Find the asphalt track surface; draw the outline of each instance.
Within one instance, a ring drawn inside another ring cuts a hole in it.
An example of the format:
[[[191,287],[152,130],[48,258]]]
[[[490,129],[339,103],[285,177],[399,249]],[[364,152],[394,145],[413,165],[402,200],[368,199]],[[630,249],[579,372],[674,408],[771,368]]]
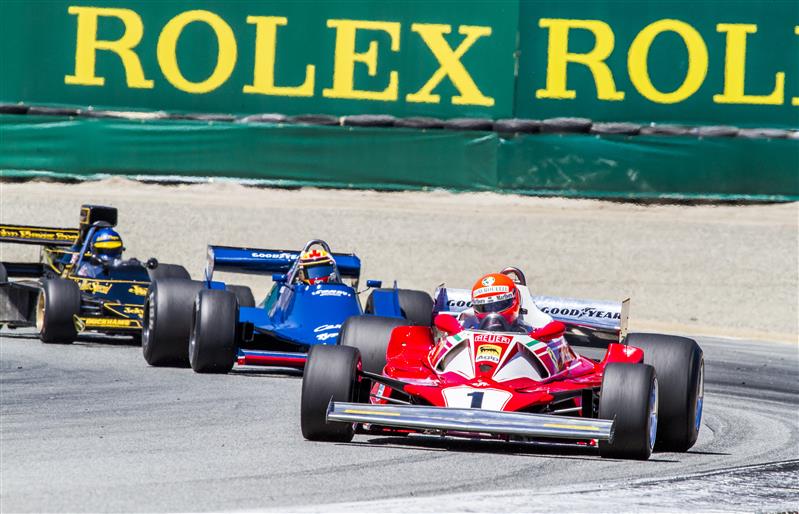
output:
[[[313,511],[482,511],[623,510],[799,510],[799,387],[797,345],[700,338],[706,361],[705,409],[699,441],[687,454],[657,453],[646,463],[600,459],[594,449],[538,445],[391,437],[357,436],[351,444],[314,443],[303,440],[299,427],[300,376],[290,373],[253,368],[239,369],[225,376],[200,376],[187,369],[157,369],[146,366],[139,348],[119,339],[84,340],[69,346],[41,344],[28,330],[0,332],[2,438],[0,442],[0,508],[1,512],[80,511],[223,511],[240,510]]]
[[[313,237],[326,237],[336,251],[357,251],[364,261],[364,278],[399,280],[400,286],[428,290],[443,282],[464,288],[484,272],[515,264],[525,269],[534,294],[610,299],[632,298],[631,328],[697,336],[704,350],[707,368],[704,422],[697,445],[687,454],[657,453],[647,462],[601,460],[593,450],[549,446],[357,436],[351,445],[304,442],[299,429],[300,376],[274,370],[246,369],[223,376],[198,376],[189,370],[149,368],[138,348],[120,340],[83,340],[71,346],[46,346],[24,331],[0,331],[0,512],[81,511],[233,511],[237,510],[314,511],[510,511],[799,510],[799,205],[649,205],[482,194],[414,193],[259,189],[230,184],[157,187],[116,179],[95,184],[0,183],[0,222],[74,227],[82,202],[116,205],[128,255],[181,263],[199,277],[208,243],[294,249]],[[0,244],[0,260],[36,260],[36,247]],[[256,297],[263,297],[266,285],[261,277],[236,276],[235,282],[251,285]]]

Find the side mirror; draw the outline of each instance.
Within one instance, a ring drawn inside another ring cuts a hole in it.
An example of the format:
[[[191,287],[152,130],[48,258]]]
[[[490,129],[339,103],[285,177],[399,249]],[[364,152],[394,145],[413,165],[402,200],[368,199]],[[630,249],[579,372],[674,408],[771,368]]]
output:
[[[287,275],[283,273],[276,273],[271,276],[273,282],[278,283],[285,283],[287,279]]]
[[[378,288],[382,287],[382,281],[378,280],[367,280],[366,283],[367,288]]]
[[[158,267],[159,263],[157,259],[153,257],[147,260],[146,265],[147,269],[154,269]]]
[[[563,335],[566,329],[566,325],[559,321],[553,321],[543,327],[531,331],[528,335],[535,340],[547,342]]]
[[[455,335],[464,329],[454,316],[447,314],[438,314],[434,319],[434,324],[436,328],[450,335]]]

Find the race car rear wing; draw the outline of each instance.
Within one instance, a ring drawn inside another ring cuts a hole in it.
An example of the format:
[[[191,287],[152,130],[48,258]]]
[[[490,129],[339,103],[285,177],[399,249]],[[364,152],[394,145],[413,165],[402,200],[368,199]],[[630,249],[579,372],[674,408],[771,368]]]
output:
[[[72,246],[77,240],[80,234],[80,229],[16,225],[0,225],[0,242],[67,247]]]
[[[541,311],[570,327],[592,329],[617,334],[622,327],[622,302],[601,301],[545,296],[533,296],[522,294],[522,309],[530,309],[529,301]],[[459,289],[440,287],[435,291],[434,315],[441,312],[445,312],[457,314],[471,307],[471,291],[467,289]],[[519,287],[526,291],[526,286]]]
[[[92,225],[98,222],[103,222],[111,226],[115,226],[117,222],[117,208],[95,205],[82,205],[80,211],[79,228],[66,228],[20,225],[0,225],[0,242],[4,242],[63,247],[68,247],[82,241]]]
[[[206,269],[206,279],[211,280],[215,271],[269,275],[277,273],[286,273],[298,259],[301,252],[293,250],[263,249],[220,246],[209,245]],[[353,254],[331,253],[342,277],[356,279],[360,276],[361,263],[359,257]]]

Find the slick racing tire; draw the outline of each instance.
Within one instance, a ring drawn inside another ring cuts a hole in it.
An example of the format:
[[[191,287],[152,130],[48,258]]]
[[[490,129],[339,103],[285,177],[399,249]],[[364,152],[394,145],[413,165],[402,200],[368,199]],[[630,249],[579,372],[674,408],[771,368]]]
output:
[[[599,441],[599,450],[601,457],[645,460],[649,458],[654,447],[658,425],[658,383],[654,367],[644,364],[610,363],[605,369],[600,393],[599,410],[599,418],[615,420],[613,437],[611,441]]]
[[[236,337],[236,328],[239,305],[236,296],[231,292],[227,291],[203,289],[198,293],[194,306],[193,324],[190,335],[189,344],[189,361],[193,370],[198,373],[228,373],[233,367],[237,352]]]
[[[656,446],[656,450],[683,452],[691,448],[697,440],[701,424],[704,390],[704,368],[703,351],[693,339],[657,334],[633,333],[626,338],[627,344],[642,349],[644,353],[644,362],[653,366],[657,374],[661,393],[659,403],[659,422]]]
[[[404,317],[410,324],[428,327],[432,325],[432,315],[434,303],[431,296],[427,293],[423,291],[404,289],[398,289],[400,309]],[[365,312],[369,314],[374,314],[373,296],[375,291],[386,292],[392,292],[394,289],[386,288],[374,290],[369,296],[366,303]]]
[[[36,327],[39,333],[40,340],[44,343],[67,344],[71,343],[77,338],[77,330],[75,326],[74,316],[80,314],[81,296],[79,287],[74,281],[61,278],[43,279],[42,287],[38,296],[36,308]]]
[[[194,299],[204,287],[204,282],[179,279],[164,279],[151,282],[144,304],[142,339],[142,349],[145,360],[152,366],[166,366],[185,367],[189,366],[188,353],[188,345],[192,322]]]
[[[255,300],[252,292],[250,288],[246,286],[240,285],[226,285],[226,290],[234,294],[238,301],[240,307],[255,307]]]
[[[373,374],[382,374],[387,362],[387,350],[393,328],[407,325],[407,321],[402,319],[376,316],[371,315],[349,317],[344,323],[339,334],[339,345],[358,348],[362,364],[362,370]],[[371,385],[371,381],[363,379],[358,390],[358,401],[368,404]]]
[[[301,397],[301,432],[307,440],[320,441],[350,442],[354,434],[353,423],[327,422],[326,416],[330,401],[347,402],[355,402],[358,388],[357,379],[357,371],[360,361],[360,355],[356,347],[319,345],[311,347],[304,370]]]
[[[159,263],[158,266],[153,269],[148,269],[148,273],[151,281],[170,278],[171,279],[177,279],[190,280],[191,278],[189,273],[182,265]]]
[[[349,317],[344,323],[339,334],[339,345],[358,348],[361,358],[363,371],[371,373],[381,374],[386,364],[386,352],[393,329],[400,326],[408,326],[404,319],[367,315]]]

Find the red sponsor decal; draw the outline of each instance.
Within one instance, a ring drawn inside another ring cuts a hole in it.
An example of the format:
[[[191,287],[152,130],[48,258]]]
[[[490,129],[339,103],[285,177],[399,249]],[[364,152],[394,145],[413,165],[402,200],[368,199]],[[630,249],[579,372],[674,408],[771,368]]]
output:
[[[494,334],[474,334],[474,343],[492,343],[509,344],[513,341],[513,337],[504,335]]]

